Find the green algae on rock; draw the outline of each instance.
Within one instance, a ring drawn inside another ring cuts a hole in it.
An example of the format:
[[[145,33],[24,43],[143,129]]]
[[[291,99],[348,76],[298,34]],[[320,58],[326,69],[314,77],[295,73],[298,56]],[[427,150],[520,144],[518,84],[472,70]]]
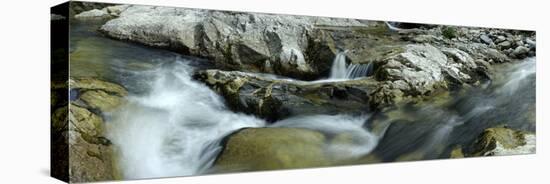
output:
[[[321,133],[312,130],[296,128],[249,128],[236,132],[228,138],[224,149],[216,161],[213,167],[214,170],[224,172],[264,170],[283,169],[300,168],[326,166],[331,165],[324,151],[324,146],[325,136]]]

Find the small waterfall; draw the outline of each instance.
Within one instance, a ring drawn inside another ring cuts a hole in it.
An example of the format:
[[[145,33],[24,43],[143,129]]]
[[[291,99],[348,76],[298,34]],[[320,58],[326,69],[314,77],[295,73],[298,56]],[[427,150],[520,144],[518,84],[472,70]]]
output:
[[[347,74],[347,66],[345,56],[343,52],[338,52],[340,53],[337,53],[332,66],[330,75],[330,79],[345,79]]]
[[[372,63],[364,64],[351,64],[347,65],[346,63],[346,59],[345,52],[341,52],[337,53],[332,66],[330,75],[329,79],[352,79],[362,77],[366,77],[372,75],[373,71],[373,68]]]
[[[350,64],[350,66],[348,66],[346,74],[346,78],[350,79],[369,76],[373,73],[373,68],[372,63],[367,63],[369,64]]]

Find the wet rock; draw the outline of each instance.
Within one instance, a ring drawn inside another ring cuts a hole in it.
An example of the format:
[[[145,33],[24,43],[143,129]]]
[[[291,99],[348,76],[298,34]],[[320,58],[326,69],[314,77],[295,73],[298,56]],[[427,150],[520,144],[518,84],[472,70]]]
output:
[[[306,129],[292,128],[249,128],[237,132],[227,138],[224,149],[214,164],[213,169],[219,172],[251,171],[262,170],[284,169],[314,167],[326,166],[330,164],[324,150],[324,146],[325,136],[318,132]]]
[[[111,111],[125,102],[123,98],[125,96],[129,93],[120,85],[95,79],[91,78],[69,78],[69,86],[70,90],[69,92],[70,100],[73,102],[90,109],[101,112],[107,112]]]
[[[113,163],[111,142],[104,137],[105,125],[104,112],[115,109],[123,103],[123,98],[127,95],[127,91],[119,85],[91,78],[72,78],[66,83],[52,83],[52,91],[57,92],[65,92],[60,94],[66,96],[52,101],[52,108],[55,108],[52,115],[52,143],[53,141],[52,153],[64,158],[54,158],[56,161],[54,166],[60,170],[68,170],[68,174],[70,182],[82,182],[111,180],[115,179],[115,169]],[[67,103],[67,94],[75,96]]]
[[[258,116],[272,121],[295,115],[320,114],[337,114],[341,113],[358,114],[368,111],[370,107],[369,94],[375,91],[376,82],[369,78],[360,80],[333,82],[307,82],[261,76],[248,73],[234,71],[206,70],[197,73],[194,78],[200,80],[223,96],[230,107],[235,110],[257,115]]]
[[[69,169],[69,174],[71,182],[101,181],[114,179],[113,173],[112,156],[112,149],[108,140],[102,136],[104,127],[102,118],[86,109],[74,105],[70,105],[69,118],[69,129],[68,133],[69,157],[70,162]]]
[[[96,79],[92,78],[70,78],[69,81],[69,86],[71,89],[88,90],[99,90],[104,91],[117,96],[126,96],[128,93],[125,88],[117,84]]]
[[[485,130],[477,139],[473,144],[470,149],[465,152],[466,157],[477,156],[496,156],[505,155],[528,154],[532,154],[536,152],[536,147],[535,134],[526,132],[519,131],[503,127],[498,127],[496,128],[490,128]]]

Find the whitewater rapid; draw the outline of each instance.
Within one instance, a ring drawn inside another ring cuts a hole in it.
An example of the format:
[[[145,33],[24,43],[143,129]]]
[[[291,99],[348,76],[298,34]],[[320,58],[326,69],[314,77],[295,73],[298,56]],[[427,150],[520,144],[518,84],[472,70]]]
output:
[[[117,157],[117,164],[121,171],[124,178],[129,179],[194,175],[203,173],[210,167],[222,148],[220,144],[221,139],[233,132],[242,128],[251,127],[291,127],[311,129],[326,133],[347,133],[353,136],[355,141],[346,145],[326,145],[330,153],[345,152],[342,157],[353,158],[367,154],[376,146],[378,137],[363,128],[368,116],[353,117],[346,115],[319,115],[294,117],[268,125],[266,121],[253,116],[234,112],[227,109],[222,98],[209,88],[191,78],[193,67],[188,65],[188,60],[181,58],[174,62],[156,67],[149,72],[141,72],[151,80],[139,85],[148,86],[149,92],[130,95],[127,105],[121,107],[119,111],[112,113],[107,135],[113,143]]]

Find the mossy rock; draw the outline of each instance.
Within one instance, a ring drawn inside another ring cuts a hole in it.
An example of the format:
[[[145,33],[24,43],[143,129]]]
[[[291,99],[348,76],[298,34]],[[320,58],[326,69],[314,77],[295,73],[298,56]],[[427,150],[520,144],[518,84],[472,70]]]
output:
[[[213,169],[220,172],[249,171],[300,168],[326,166],[330,164],[328,159],[325,154],[324,147],[325,136],[321,133],[316,131],[306,129],[294,128],[250,128],[239,131],[230,136],[225,144],[225,148],[216,161]]]
[[[70,89],[91,90],[101,90],[107,93],[122,97],[127,95],[128,94],[127,90],[123,87],[117,84],[100,80],[92,78],[87,78],[81,77],[83,78],[70,78],[69,81],[69,87]]]
[[[103,137],[104,125],[103,119],[98,115],[85,108],[80,107],[71,103],[69,106],[69,126],[68,131],[66,134],[68,142],[69,170],[69,177],[71,182],[83,182],[98,181],[113,180],[114,178],[115,169],[112,163],[112,148],[110,145],[110,141]]]
[[[111,111],[119,106],[123,103],[124,99],[118,96],[108,94],[107,92],[98,90],[99,91],[87,91],[80,95],[80,99],[87,103],[92,109],[98,109],[102,112],[106,112]]]
[[[535,148],[536,144],[535,139],[535,134],[516,130],[504,127],[487,128],[477,139],[472,146],[468,151],[468,156],[484,156],[505,155],[526,154],[530,154],[535,153]]]
[[[457,36],[457,32],[456,27],[448,26],[444,26],[446,27],[441,28],[442,34],[445,38],[449,39],[456,38]]]

